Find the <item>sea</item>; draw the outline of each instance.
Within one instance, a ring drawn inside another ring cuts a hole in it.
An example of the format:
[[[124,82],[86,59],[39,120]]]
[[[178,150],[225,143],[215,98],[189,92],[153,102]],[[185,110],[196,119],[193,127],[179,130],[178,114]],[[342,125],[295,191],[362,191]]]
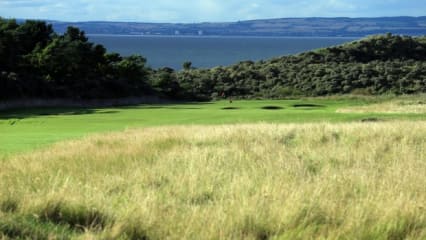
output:
[[[217,66],[226,66],[235,64],[241,61],[252,60],[252,61],[265,60],[276,57],[294,54],[320,48],[333,46],[356,40],[356,38],[332,37],[248,37],[198,36],[140,36],[118,35],[88,35],[90,41],[104,45],[109,52],[117,52],[124,56],[128,56],[134,54],[138,54],[147,58],[147,65],[153,68],[169,67],[177,70],[181,69],[184,62],[192,62],[192,66],[198,68],[209,68]]]

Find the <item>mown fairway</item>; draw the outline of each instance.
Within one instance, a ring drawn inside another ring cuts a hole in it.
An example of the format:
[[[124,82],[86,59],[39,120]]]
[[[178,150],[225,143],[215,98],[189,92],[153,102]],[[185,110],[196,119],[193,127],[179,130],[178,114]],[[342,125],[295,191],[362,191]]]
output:
[[[338,98],[334,99],[317,99],[270,101],[235,101],[231,104],[226,101],[203,103],[148,105],[143,105],[128,107],[97,109],[80,109],[70,108],[60,109],[56,108],[17,110],[13,111],[0,111],[0,156],[11,153],[25,151],[66,139],[81,137],[94,132],[104,132],[122,130],[129,128],[164,125],[221,124],[231,124],[265,122],[274,123],[338,122],[357,121],[364,119],[376,118],[380,120],[393,120],[397,119],[426,120],[426,112],[417,110],[397,112],[388,112],[380,113],[380,109],[373,111],[340,110],[353,106],[361,106],[381,101],[385,99],[365,98]],[[396,99],[399,109],[406,109],[413,105],[421,109],[426,108],[424,95],[413,97],[406,97],[401,100],[405,104],[400,104]]]
[[[343,239],[426,239],[426,126],[424,121],[390,121],[390,122],[287,124],[250,124],[211,126],[179,126],[132,129],[117,133],[101,134],[70,142],[59,143],[47,149],[10,157],[0,161],[0,238],[45,239]]]

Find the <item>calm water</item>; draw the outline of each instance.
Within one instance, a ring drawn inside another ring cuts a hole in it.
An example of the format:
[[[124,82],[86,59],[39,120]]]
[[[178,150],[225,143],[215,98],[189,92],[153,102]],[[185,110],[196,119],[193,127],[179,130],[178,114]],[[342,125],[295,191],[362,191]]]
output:
[[[273,57],[298,53],[318,48],[336,45],[354,40],[353,38],[314,38],[252,37],[186,37],[164,36],[117,36],[93,35],[89,37],[91,41],[104,45],[110,52],[117,52],[123,55],[140,54],[147,58],[150,66],[156,68],[168,66],[177,69],[181,69],[183,61],[191,61],[194,67],[205,68],[222,65],[223,66],[233,64],[245,60],[256,60],[267,59]]]

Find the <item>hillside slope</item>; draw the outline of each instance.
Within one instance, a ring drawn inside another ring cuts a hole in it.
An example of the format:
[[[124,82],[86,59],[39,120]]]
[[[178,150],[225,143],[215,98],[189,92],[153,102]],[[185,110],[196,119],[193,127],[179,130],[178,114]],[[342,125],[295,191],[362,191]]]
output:
[[[339,36],[363,36],[375,34],[382,34],[388,32],[395,34],[414,35],[426,35],[426,17],[384,17],[380,18],[288,18],[242,21],[235,22],[211,23],[176,24],[170,23],[150,23],[128,22],[51,22],[57,32],[65,32],[69,24],[79,28],[90,34],[106,34],[155,35],[207,35],[230,36],[318,36],[322,37]]]
[[[176,73],[176,82],[184,88],[185,92],[192,92],[200,94],[196,97],[215,97],[220,95],[246,97],[278,98],[292,95],[307,95],[312,96],[351,93],[376,94],[390,93],[399,94],[407,94],[419,92],[426,92],[426,37],[415,38],[389,35],[373,36],[365,39],[337,46],[304,53],[292,56],[285,56],[265,61],[254,62],[250,61],[241,62],[232,66],[207,69],[189,69]]]

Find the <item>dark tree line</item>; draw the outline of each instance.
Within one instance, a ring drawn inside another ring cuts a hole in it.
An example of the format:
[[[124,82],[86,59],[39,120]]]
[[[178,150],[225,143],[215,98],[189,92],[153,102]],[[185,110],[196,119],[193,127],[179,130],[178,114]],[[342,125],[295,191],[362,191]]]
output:
[[[81,30],[70,26],[63,35],[58,35],[53,32],[52,26],[39,21],[27,21],[22,24],[17,24],[15,20],[0,20],[0,99],[39,98],[73,98],[77,99],[98,98],[113,98],[148,94],[152,92],[148,82],[149,69],[145,68],[146,59],[140,56],[123,57],[117,54],[107,52],[103,46],[92,44]]]
[[[277,58],[258,62],[246,61],[227,67],[217,67],[209,69],[194,69],[190,62],[184,62],[182,71],[176,71],[170,68],[151,69],[146,66],[146,59],[140,56],[123,57],[115,53],[108,53],[104,47],[89,42],[83,31],[70,26],[63,35],[55,34],[51,26],[39,21],[30,21],[20,24],[13,20],[0,19],[0,99],[41,98],[71,98],[75,99],[110,98],[150,95],[157,95],[173,99],[204,100],[225,96],[248,98],[281,98],[291,96],[314,96],[349,93],[378,94],[388,93],[403,94],[426,92],[426,37],[416,38],[405,36],[380,35],[334,47],[327,48],[296,55]]]

